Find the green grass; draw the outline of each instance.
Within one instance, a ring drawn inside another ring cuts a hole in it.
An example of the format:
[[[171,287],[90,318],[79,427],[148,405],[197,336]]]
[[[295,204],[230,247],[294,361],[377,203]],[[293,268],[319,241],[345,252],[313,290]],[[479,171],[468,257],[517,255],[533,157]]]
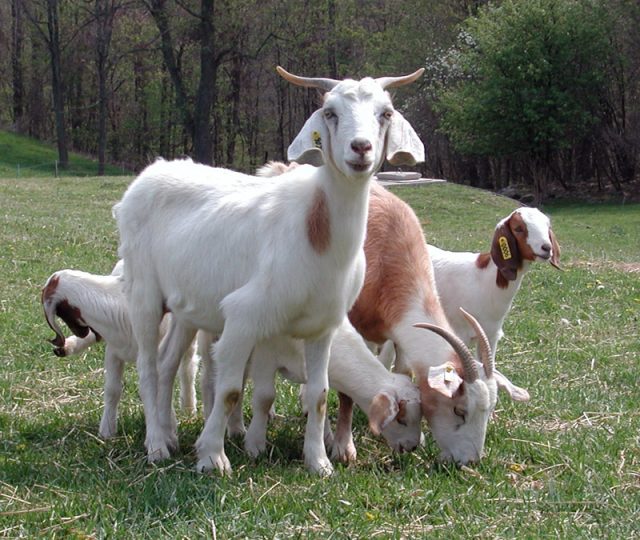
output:
[[[54,145],[44,143],[31,138],[0,130],[0,177],[11,178],[45,177],[49,178],[57,176],[62,177],[77,176],[81,177],[96,176],[98,169],[98,161],[72,152],[69,155],[69,166],[65,169],[55,167],[59,156]],[[130,174],[119,167],[106,165],[105,169],[106,175],[117,175]]]
[[[193,446],[203,420],[182,417],[179,430],[182,451],[161,466],[146,465],[143,447],[144,424],[134,368],[128,367],[117,439],[105,442],[97,437],[102,395],[102,345],[80,358],[56,359],[47,340],[53,336],[43,319],[39,299],[41,285],[54,270],[71,267],[106,274],[116,260],[117,233],[109,209],[121,197],[129,178],[0,179],[0,449],[0,537],[132,538],[213,538],[266,538],[312,537],[371,538],[637,538],[640,515],[640,412],[638,319],[640,308],[640,274],[629,272],[630,264],[640,262],[640,205],[615,206],[559,205],[546,207],[563,250],[564,273],[539,264],[528,274],[507,322],[498,355],[500,368],[533,396],[529,404],[510,403],[503,395],[488,431],[485,460],[473,468],[460,470],[436,464],[437,449],[427,436],[427,445],[412,454],[395,456],[367,431],[364,415],[357,414],[354,428],[359,461],[351,467],[338,466],[334,477],[322,480],[305,472],[301,456],[304,421],[297,404],[295,387],[279,384],[278,417],[269,427],[269,454],[253,463],[243,452],[239,441],[227,441],[227,451],[235,471],[231,478],[196,474]],[[514,208],[513,201],[454,184],[394,189],[416,209],[430,241],[452,249],[487,249],[496,221]]]

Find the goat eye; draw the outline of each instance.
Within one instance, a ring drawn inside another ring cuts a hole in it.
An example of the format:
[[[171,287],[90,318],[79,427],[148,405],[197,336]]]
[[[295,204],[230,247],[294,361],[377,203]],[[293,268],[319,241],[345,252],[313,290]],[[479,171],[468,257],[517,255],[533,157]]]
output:
[[[524,231],[524,230],[522,226],[519,226],[515,227],[514,231],[517,233],[523,233]]]
[[[463,423],[465,421],[466,411],[462,408],[458,406],[454,407],[454,414],[459,417],[463,420]]]
[[[336,116],[335,112],[332,110],[328,109],[323,111],[324,117],[328,120],[335,118]]]
[[[390,120],[392,118],[394,111],[392,110],[385,110],[382,115],[386,120]]]

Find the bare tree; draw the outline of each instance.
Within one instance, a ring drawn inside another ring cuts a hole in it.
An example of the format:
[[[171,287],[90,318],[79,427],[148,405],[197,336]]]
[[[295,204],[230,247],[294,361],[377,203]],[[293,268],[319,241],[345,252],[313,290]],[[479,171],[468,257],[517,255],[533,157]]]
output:
[[[24,85],[22,60],[23,46],[23,30],[21,0],[11,0],[11,6],[12,28],[12,47],[11,56],[12,72],[13,94],[13,119],[15,128],[18,132],[22,132],[24,127],[23,124],[25,89]]]

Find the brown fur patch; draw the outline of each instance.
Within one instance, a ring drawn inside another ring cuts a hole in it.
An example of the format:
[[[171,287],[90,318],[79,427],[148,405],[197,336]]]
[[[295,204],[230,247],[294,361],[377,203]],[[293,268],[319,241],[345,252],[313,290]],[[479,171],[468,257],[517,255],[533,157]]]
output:
[[[532,249],[528,243],[528,229],[526,224],[519,213],[513,213],[509,221],[509,227],[516,240],[520,254],[520,259],[518,269],[522,268],[522,260],[534,261],[536,256]]]
[[[84,323],[80,309],[71,305],[66,299],[59,302],[56,307],[56,315],[63,320],[70,330],[78,337],[83,338],[88,335],[90,328]]]
[[[505,288],[508,284],[508,282],[516,279],[518,270],[522,265],[522,261],[517,240],[512,231],[509,218],[506,222],[499,224],[496,228],[491,247],[491,257],[497,268],[496,284],[501,288]]]
[[[350,397],[343,393],[338,393],[339,401],[339,405],[338,416],[336,424],[336,436],[340,438],[345,434],[352,429],[353,401]]]
[[[491,259],[491,255],[487,252],[488,253],[481,253],[477,256],[475,264],[477,268],[482,269],[483,269],[487,267]]]
[[[57,289],[59,281],[59,277],[58,274],[54,274],[46,283],[42,290],[41,298],[41,302],[43,303],[54,295]]]
[[[315,194],[307,215],[307,236],[312,247],[317,253],[322,254],[327,250],[330,244],[331,236],[329,207],[326,195],[322,189],[318,188]]]
[[[225,411],[226,415],[232,414],[231,413],[237,404],[240,398],[240,391],[236,390],[232,390],[226,394],[224,399]]]
[[[323,417],[326,415],[327,401],[327,393],[326,388],[322,393],[316,405],[316,411],[318,415]]]
[[[367,230],[364,248],[366,259],[365,282],[360,294],[349,314],[349,319],[354,326],[367,340],[380,343],[387,339],[391,328],[398,324],[413,302],[421,298],[425,308],[439,324],[447,324],[433,285],[432,268],[421,225],[412,209],[403,201],[374,181],[371,187]]]

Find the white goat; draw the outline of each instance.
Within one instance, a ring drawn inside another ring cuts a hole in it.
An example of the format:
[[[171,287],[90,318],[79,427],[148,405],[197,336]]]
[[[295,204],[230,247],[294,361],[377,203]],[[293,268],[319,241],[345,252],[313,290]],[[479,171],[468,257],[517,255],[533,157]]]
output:
[[[390,373],[369,350],[362,338],[345,318],[336,332],[331,345],[328,372],[329,386],[344,396],[340,400],[352,400],[367,414],[371,431],[376,435],[382,435],[393,450],[401,452],[414,450],[420,442],[421,407],[418,389],[406,375]],[[245,450],[254,457],[265,450],[267,423],[275,396],[274,378],[277,371],[292,382],[307,383],[303,342],[281,336],[257,345],[252,355],[249,375],[254,384],[252,403],[253,418],[245,437]],[[347,462],[355,460],[356,450],[353,441],[349,414],[337,427],[332,443],[332,458]],[[203,373],[203,396],[213,396],[214,362],[211,352],[212,336],[200,331],[197,341],[197,349],[202,359]],[[244,433],[240,402],[229,419],[229,433]],[[331,439],[330,429],[326,421],[325,442]],[[211,403],[203,402],[205,417],[211,409]]]
[[[363,244],[366,225],[370,178],[386,158],[395,163],[422,161],[425,149],[412,128],[393,107],[386,88],[408,84],[420,76],[423,70],[401,77],[341,81],[296,77],[278,67],[279,74],[296,85],[326,89],[322,108],[313,114],[289,148],[289,158],[298,161],[317,160],[324,150],[325,166],[301,166],[273,182],[221,169],[214,169],[185,160],[152,164],[133,182],[114,211],[118,221],[133,330],[139,345],[138,366],[147,430],[145,443],[150,461],[168,457],[174,434],[166,423],[169,391],[179,358],[198,328],[221,336],[214,348],[217,361],[216,388],[213,409],[197,442],[198,470],[232,470],[224,449],[224,434],[229,415],[241,394],[246,363],[257,342],[281,335],[304,339],[308,378],[307,398],[308,416],[304,447],[305,462],[310,470],[327,475],[333,470],[323,445],[323,427],[326,405],[328,356],[332,335],[359,292],[364,274]],[[158,325],[165,305],[173,315],[166,348],[157,364]]]
[[[105,367],[104,398],[104,408],[99,429],[100,437],[107,438],[115,436],[117,429],[117,408],[121,397],[124,363],[135,361],[138,350],[131,329],[121,275],[122,265],[120,261],[109,276],[97,275],[69,269],[57,271],[49,277],[42,291],[42,303],[46,320],[57,336],[51,341],[55,345],[54,354],[63,357],[79,354],[96,342],[102,340],[106,342],[104,363]],[[182,409],[193,414],[196,408],[195,379],[197,368],[194,356],[188,350],[180,364],[180,396]],[[65,338],[56,317],[61,318],[75,335]],[[169,315],[162,320],[161,334],[165,333]]]
[[[462,307],[476,318],[486,333],[494,356],[499,339],[503,336],[502,326],[525,274],[533,261],[547,261],[558,269],[560,248],[551,227],[549,218],[537,209],[523,207],[517,209],[497,224],[492,241],[490,252],[480,253],[446,251],[430,245],[428,247],[439,297],[448,319],[455,333],[469,346],[475,338],[458,309]]]

